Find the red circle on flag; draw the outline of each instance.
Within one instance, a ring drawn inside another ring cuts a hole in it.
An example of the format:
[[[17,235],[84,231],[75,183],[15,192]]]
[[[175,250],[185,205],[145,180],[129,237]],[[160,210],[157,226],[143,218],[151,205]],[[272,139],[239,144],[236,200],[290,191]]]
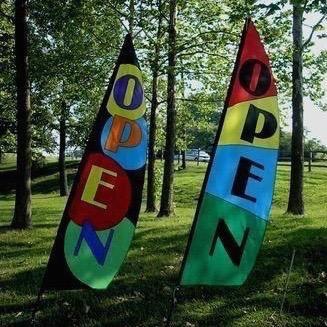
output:
[[[129,207],[131,199],[131,187],[129,179],[125,171],[113,160],[99,153],[91,153],[86,159],[86,163],[80,176],[77,187],[73,195],[68,211],[70,218],[77,224],[82,225],[85,221],[89,221],[97,231],[110,228],[118,224],[125,216]]]

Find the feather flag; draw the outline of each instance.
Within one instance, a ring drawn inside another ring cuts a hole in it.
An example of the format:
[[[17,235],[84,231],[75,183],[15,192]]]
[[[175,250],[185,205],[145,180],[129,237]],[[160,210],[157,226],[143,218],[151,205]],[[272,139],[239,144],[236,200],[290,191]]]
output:
[[[210,162],[207,171],[190,235],[180,274],[180,285],[240,285],[244,283],[253,267],[264,236],[271,205],[275,180],[279,141],[279,122],[276,85],[269,64],[269,60],[254,24],[248,18],[244,27],[239,50],[224,109],[219,126]]]
[[[143,83],[131,37],[127,35],[91,134],[68,200],[46,270],[41,290],[54,289],[73,289],[84,288],[105,289],[118,272],[130,246],[139,214],[141,203],[146,160],[147,138],[147,125],[143,117],[145,110]]]

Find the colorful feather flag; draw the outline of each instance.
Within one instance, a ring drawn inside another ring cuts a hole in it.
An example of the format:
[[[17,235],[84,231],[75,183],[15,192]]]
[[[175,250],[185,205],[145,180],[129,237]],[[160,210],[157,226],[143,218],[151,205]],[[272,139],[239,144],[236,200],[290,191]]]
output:
[[[271,206],[275,180],[279,143],[279,118],[276,87],[269,64],[269,60],[254,24],[248,18],[244,27],[239,50],[228,93],[207,171],[182,265],[180,276],[180,285],[240,285],[244,283],[252,269],[263,240]]]
[[[131,36],[127,35],[99,112],[70,194],[50,257],[42,285],[41,290],[54,289],[73,289],[84,288],[105,289],[118,272],[130,246],[140,210],[145,169],[147,145],[147,125],[144,118],[145,108],[143,84],[142,78],[132,41]]]

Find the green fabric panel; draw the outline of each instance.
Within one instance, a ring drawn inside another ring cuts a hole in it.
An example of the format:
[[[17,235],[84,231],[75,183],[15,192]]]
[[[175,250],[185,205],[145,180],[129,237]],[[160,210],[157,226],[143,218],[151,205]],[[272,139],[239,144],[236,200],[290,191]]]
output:
[[[111,244],[103,266],[99,265],[86,242],[82,242],[78,255],[74,257],[74,250],[78,241],[82,228],[72,221],[68,225],[65,236],[64,249],[66,260],[71,271],[77,279],[86,284],[90,287],[96,289],[105,289],[107,287],[118,272],[120,267],[124,260],[130,246],[135,231],[135,227],[128,218],[124,218],[119,224],[112,228],[115,230]],[[105,244],[106,240],[108,237],[110,229],[96,232],[102,243]]]
[[[243,284],[247,278],[253,267],[264,236],[266,225],[266,221],[241,208],[212,195],[205,193],[199,214],[193,237],[185,263],[181,279],[181,285],[217,285],[234,286]],[[238,245],[240,246],[246,229],[249,228],[249,232],[239,266],[234,264],[224,247],[219,237],[214,245],[214,251],[212,255],[209,255],[220,218],[224,220],[228,228]]]

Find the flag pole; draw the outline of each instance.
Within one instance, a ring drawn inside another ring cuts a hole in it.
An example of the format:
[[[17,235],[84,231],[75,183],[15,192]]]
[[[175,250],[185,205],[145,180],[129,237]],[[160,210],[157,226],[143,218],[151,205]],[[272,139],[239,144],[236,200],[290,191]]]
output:
[[[180,286],[178,285],[176,285],[173,290],[172,294],[171,305],[168,314],[165,326],[168,327],[172,326],[171,325],[172,320],[175,309],[178,303],[177,293],[180,289]]]
[[[280,315],[282,315],[283,311],[283,309],[286,298],[288,288],[290,277],[291,272],[293,267],[294,261],[296,251],[297,250],[293,249],[292,255],[288,272],[287,279],[285,284],[283,298],[281,304],[280,311]]]
[[[42,286],[39,290],[37,297],[37,299],[33,307],[31,322],[32,326],[35,324],[35,320],[36,314],[40,306],[41,301],[43,293],[44,293],[44,290]]]

